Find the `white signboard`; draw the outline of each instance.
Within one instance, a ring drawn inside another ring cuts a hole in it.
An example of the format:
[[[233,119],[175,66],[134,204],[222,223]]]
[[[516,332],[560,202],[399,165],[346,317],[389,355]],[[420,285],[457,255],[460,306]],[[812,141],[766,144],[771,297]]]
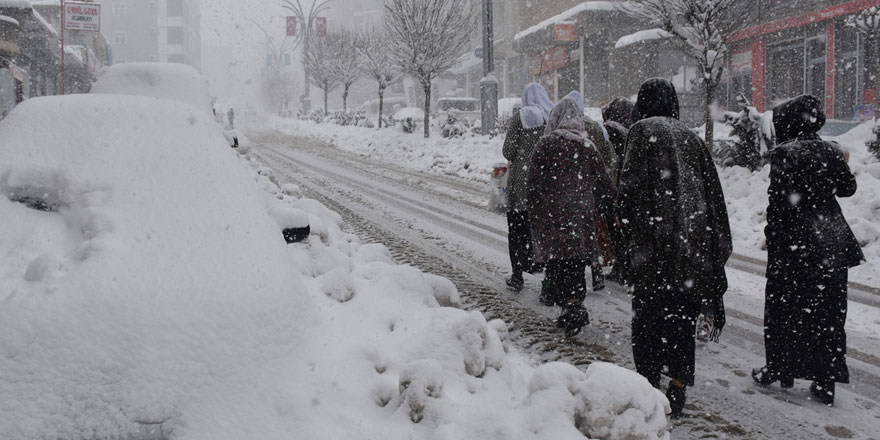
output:
[[[416,93],[415,85],[415,81],[411,78],[407,76],[403,78],[404,91],[407,102],[407,107],[418,107]]]
[[[64,29],[69,30],[92,31],[100,31],[100,4],[94,3],[72,2],[66,1],[64,4]]]

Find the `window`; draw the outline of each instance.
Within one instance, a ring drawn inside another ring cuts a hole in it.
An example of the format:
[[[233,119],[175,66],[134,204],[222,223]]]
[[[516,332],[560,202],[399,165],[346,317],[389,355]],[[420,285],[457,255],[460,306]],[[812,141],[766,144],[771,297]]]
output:
[[[183,15],[183,4],[182,0],[167,0],[167,16],[172,17],[177,17]]]
[[[125,17],[127,13],[127,5],[123,3],[115,3],[112,7],[112,15],[118,17]]]
[[[126,45],[127,43],[127,36],[126,32],[115,32],[113,38],[113,40],[114,44],[119,45]]]
[[[167,44],[183,44],[183,28],[179,26],[167,27]]]

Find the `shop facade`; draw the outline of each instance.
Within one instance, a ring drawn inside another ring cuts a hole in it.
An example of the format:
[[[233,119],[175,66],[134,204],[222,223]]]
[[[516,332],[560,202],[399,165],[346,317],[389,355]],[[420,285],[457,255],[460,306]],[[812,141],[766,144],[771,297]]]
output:
[[[800,5],[810,7],[787,11],[791,15],[767,14],[767,19],[759,21],[754,25],[730,34],[727,39],[732,49],[721,99],[729,106],[740,92],[749,99],[759,110],[764,111],[785,100],[805,93],[820,97],[824,100],[826,113],[835,119],[852,120],[861,118],[872,104],[875,91],[869,79],[875,73],[868,71],[868,57],[876,57],[880,54],[868,53],[864,38],[856,29],[846,24],[847,18],[865,9],[880,6],[880,0],[847,0],[830,6],[828,1],[805,2]]]

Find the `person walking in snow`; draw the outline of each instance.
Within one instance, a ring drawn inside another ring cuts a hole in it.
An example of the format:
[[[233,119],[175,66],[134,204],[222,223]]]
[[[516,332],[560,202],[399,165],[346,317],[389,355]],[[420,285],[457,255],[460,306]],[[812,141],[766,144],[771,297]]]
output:
[[[618,97],[602,108],[603,125],[609,137],[609,141],[617,158],[617,166],[614,172],[615,185],[619,185],[619,173],[625,154],[626,141],[631,123],[633,104],[628,98]],[[609,229],[615,258],[611,273],[608,278],[621,284],[626,284],[626,263],[624,243],[618,222],[615,218],[609,225]]]
[[[576,102],[581,113],[584,117],[584,126],[587,138],[595,146],[601,157],[607,173],[615,181],[617,158],[609,141],[608,134],[601,124],[584,114],[584,99],[580,92],[575,90],[569,93],[565,98],[570,98]],[[599,250],[599,258],[594,259],[591,263],[592,290],[597,291],[603,290],[605,286],[604,279],[603,265],[610,264],[614,258],[609,231],[609,226],[614,220],[613,214],[598,211],[595,223],[597,229],[596,234]]]
[[[621,221],[630,267],[629,279],[633,287],[632,347],[636,368],[654,387],[659,387],[661,371],[671,378],[666,395],[672,409],[672,417],[680,417],[684,408],[686,386],[694,385],[695,345],[695,324],[703,301],[712,304],[716,317],[716,329],[720,330],[724,325],[723,296],[728,286],[724,266],[733,249],[725,202],[716,168],[703,141],[679,120],[679,103],[674,87],[667,79],[651,78],[641,85],[633,113],[635,123],[629,131],[624,162],[621,169],[617,212]]]
[[[545,89],[539,83],[530,83],[524,87],[521,106],[511,118],[508,131],[503,146],[503,156],[509,161],[508,190],[508,244],[512,271],[512,275],[506,281],[507,286],[516,291],[521,290],[524,284],[523,273],[537,270],[540,266],[535,263],[530,230],[527,199],[527,181],[529,165],[536,143],[543,134],[545,125],[553,106]]]
[[[839,144],[822,140],[817,133],[825,123],[825,114],[820,110],[821,100],[814,96],[802,95],[777,106],[773,111],[773,120],[778,146],[770,150],[770,170],[769,202],[765,232],[768,254],[767,278],[764,318],[766,365],[751,372],[755,381],[766,386],[778,380],[783,388],[792,388],[795,379],[813,380],[810,389],[817,401],[833,406],[836,382],[848,383],[849,375],[846,363],[846,337],[844,328],[847,311],[847,285],[848,269],[860,264],[865,258],[842,212],[836,197],[850,197],[856,192],[857,184]]]
[[[232,107],[229,108],[227,115],[230,128],[230,129],[234,129],[234,111]]]
[[[536,261],[546,263],[545,284],[542,295],[551,296],[553,302],[562,306],[562,312],[557,321],[557,326],[564,329],[567,337],[577,335],[583,326],[589,324],[589,316],[584,304],[586,289],[585,269],[598,255],[595,221],[597,212],[611,210],[616,193],[597,149],[585,136],[583,112],[574,100],[566,97],[551,110],[544,136],[537,142],[528,172],[528,208]]]

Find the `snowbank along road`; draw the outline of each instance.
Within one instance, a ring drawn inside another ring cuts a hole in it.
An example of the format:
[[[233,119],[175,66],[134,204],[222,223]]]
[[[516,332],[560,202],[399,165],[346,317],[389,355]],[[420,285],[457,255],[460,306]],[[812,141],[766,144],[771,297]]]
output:
[[[576,338],[568,339],[552,324],[558,310],[537,303],[541,279],[527,275],[525,288],[520,294],[505,290],[504,279],[509,269],[505,216],[485,211],[487,189],[480,185],[447,176],[431,175],[407,170],[346,152],[315,140],[272,131],[256,131],[249,133],[254,142],[251,153],[270,167],[281,184],[296,183],[306,194],[342,214],[349,228],[366,242],[383,242],[399,261],[451,279],[459,289],[465,306],[481,310],[489,318],[501,318],[509,323],[513,339],[539,362],[560,360],[580,366],[599,359],[632,368],[630,342],[630,300],[625,288],[609,282],[605,291],[589,293],[586,303],[592,323]],[[736,256],[727,267],[731,287],[726,296],[728,322],[720,343],[697,344],[697,385],[689,390],[684,418],[676,422],[671,436],[676,439],[717,438],[774,439],[841,438],[880,439],[880,354],[876,335],[880,317],[880,292],[872,286],[851,285],[848,330],[848,356],[852,383],[838,386],[837,406],[829,409],[810,399],[807,381],[798,381],[792,390],[758,386],[750,380],[750,369],[763,365],[763,262]]]

